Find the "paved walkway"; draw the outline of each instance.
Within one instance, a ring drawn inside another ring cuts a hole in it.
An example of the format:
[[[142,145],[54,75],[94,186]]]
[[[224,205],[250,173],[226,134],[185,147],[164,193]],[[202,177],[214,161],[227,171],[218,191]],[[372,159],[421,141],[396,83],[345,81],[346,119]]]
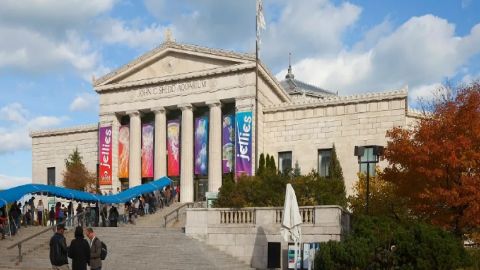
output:
[[[107,244],[109,253],[102,269],[183,269],[196,269],[200,270],[215,269],[251,269],[249,266],[230,256],[216,249],[185,236],[180,228],[163,228],[163,216],[168,209],[146,217],[139,218],[136,225],[130,225],[113,228],[94,228],[99,238]],[[48,243],[51,233],[47,233],[35,242],[44,244],[40,247],[35,247],[31,244],[25,246],[24,251],[30,250],[21,264],[15,265],[14,260],[17,253],[17,249],[6,251],[2,242],[1,246],[0,269],[50,269]],[[66,235],[68,244],[73,237],[73,229]],[[179,205],[175,205],[168,208],[173,209]]]

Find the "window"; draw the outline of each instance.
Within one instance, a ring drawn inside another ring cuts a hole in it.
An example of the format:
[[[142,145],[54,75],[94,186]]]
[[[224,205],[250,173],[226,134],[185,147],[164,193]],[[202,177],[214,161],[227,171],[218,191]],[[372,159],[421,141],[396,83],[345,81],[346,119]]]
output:
[[[279,168],[278,168],[280,172],[285,172],[292,169],[292,152],[290,151],[288,152],[279,152],[278,155],[278,160]]]
[[[360,158],[360,164],[359,169],[361,173],[366,174],[367,172],[367,163],[368,161],[369,175],[371,176],[375,176],[375,170],[377,161],[377,157],[374,153],[374,147],[372,146],[366,146],[365,145],[363,154]]]
[[[47,184],[53,186],[55,186],[55,167],[48,167],[47,170]]]
[[[332,149],[322,149],[318,151],[318,172],[320,176],[325,177],[329,176],[329,165],[330,167]]]

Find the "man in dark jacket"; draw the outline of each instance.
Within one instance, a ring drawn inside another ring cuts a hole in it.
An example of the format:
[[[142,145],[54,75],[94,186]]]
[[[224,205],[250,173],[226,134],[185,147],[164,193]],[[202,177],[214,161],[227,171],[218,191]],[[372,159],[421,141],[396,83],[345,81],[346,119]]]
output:
[[[72,260],[72,270],[87,270],[87,264],[90,260],[90,250],[89,243],[85,240],[82,227],[78,226],[75,230],[75,239],[72,240],[70,246],[68,250],[68,255]]]
[[[52,269],[57,270],[64,270],[69,269],[67,256],[68,254],[68,249],[66,244],[66,240],[64,236],[65,227],[64,224],[58,224],[56,232],[52,237],[50,241],[50,260],[52,265]]]
[[[96,236],[92,228],[87,228],[86,234],[90,241],[90,264],[91,270],[101,270],[102,266],[101,255],[101,242]]]

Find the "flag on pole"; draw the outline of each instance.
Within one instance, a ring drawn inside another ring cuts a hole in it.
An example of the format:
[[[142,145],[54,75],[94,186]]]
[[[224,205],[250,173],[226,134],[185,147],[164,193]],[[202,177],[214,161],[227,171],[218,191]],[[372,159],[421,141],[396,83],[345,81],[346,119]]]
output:
[[[262,0],[257,0],[256,10],[257,12],[257,35],[257,41],[260,42],[260,31],[266,29],[266,25],[265,18],[263,12],[263,5]]]

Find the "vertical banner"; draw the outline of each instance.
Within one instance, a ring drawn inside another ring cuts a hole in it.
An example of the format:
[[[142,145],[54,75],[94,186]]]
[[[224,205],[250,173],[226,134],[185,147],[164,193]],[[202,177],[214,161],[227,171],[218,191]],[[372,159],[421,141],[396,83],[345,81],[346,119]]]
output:
[[[112,126],[106,127],[99,127],[99,143],[98,145],[99,149],[98,154],[99,152],[99,185],[112,185]]]
[[[236,156],[235,163],[235,175],[240,176],[244,174],[250,176],[252,175],[252,112],[236,112],[236,130],[236,147],[235,152]]]
[[[208,171],[208,159],[207,155],[208,151],[208,118],[209,117],[205,116],[195,118],[195,130],[194,153],[194,171],[195,175],[203,176],[207,175]]]
[[[118,151],[118,177],[121,178],[128,178],[129,176],[129,142],[130,136],[129,131],[129,127],[128,125],[124,125],[119,128]]]
[[[222,128],[222,168],[223,173],[229,173],[233,172],[234,143],[235,137],[234,118],[234,114],[223,115]]]
[[[180,159],[180,120],[172,120],[168,121],[167,126],[167,141],[168,161],[168,165],[167,172],[168,176],[179,176],[180,162],[179,157]]]
[[[142,126],[142,178],[153,178],[154,176],[153,170],[154,166],[153,162],[154,158],[154,128],[153,124],[149,123]]]

